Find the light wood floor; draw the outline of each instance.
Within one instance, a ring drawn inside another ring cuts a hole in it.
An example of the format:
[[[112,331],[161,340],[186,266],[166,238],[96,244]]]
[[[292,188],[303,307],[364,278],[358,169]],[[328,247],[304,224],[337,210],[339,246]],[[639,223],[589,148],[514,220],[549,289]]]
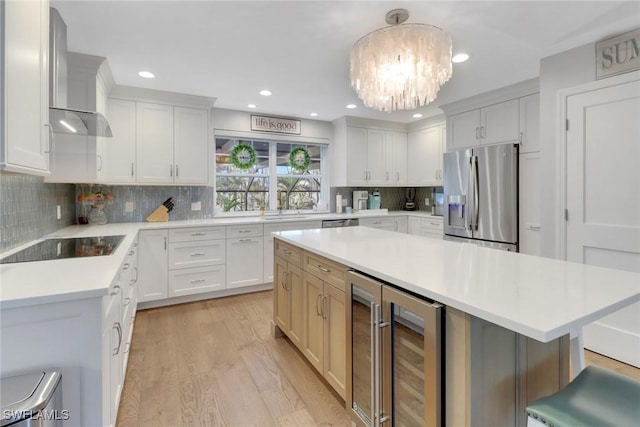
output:
[[[285,338],[271,338],[270,322],[272,317],[272,292],[268,291],[142,311],[137,316],[125,384],[120,404],[117,427],[168,426],[351,426],[342,401],[328,389],[313,369]],[[639,379],[640,370],[587,351],[586,363],[605,367]]]

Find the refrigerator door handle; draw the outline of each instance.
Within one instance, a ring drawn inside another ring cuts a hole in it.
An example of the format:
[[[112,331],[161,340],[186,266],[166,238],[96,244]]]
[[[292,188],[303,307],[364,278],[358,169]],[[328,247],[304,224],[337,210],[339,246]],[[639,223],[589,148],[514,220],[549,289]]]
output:
[[[467,187],[466,191],[467,199],[466,203],[464,206],[464,226],[465,230],[473,230],[473,226],[470,215],[473,210],[473,203],[474,197],[472,197],[472,192],[474,187],[473,174],[473,154],[469,159],[469,170],[467,180]]]
[[[471,226],[473,231],[478,231],[479,213],[479,185],[478,156],[472,156],[472,166],[471,170],[473,186],[473,205]]]

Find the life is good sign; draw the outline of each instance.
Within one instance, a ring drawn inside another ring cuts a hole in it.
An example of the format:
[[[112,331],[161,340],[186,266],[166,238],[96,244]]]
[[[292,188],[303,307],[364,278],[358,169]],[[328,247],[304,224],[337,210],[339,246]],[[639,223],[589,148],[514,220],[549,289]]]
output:
[[[600,79],[614,75],[620,74],[635,70],[640,69],[640,29],[636,29],[626,33],[596,43],[596,79]]]
[[[255,131],[271,132],[301,135],[301,120],[288,119],[256,115],[251,115],[251,130]]]

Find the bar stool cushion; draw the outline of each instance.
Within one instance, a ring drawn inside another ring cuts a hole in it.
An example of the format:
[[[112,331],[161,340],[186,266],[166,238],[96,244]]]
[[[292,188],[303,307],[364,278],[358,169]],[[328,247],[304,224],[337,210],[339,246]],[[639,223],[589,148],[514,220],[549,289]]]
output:
[[[570,427],[585,426],[602,427],[606,426],[627,427],[640,426],[640,382],[612,371],[593,366],[589,366],[582,371],[568,386],[553,395],[542,398],[534,402],[527,407],[527,415],[545,424],[554,427]]]

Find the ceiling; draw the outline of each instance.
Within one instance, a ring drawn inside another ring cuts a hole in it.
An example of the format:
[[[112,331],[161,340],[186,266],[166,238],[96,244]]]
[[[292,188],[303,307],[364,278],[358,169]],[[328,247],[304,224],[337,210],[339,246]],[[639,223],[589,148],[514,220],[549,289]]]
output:
[[[106,57],[117,84],[218,98],[215,107],[303,118],[316,111],[318,120],[330,121],[346,115],[408,123],[419,119],[411,117],[418,111],[426,117],[442,113],[437,106],[538,76],[541,58],[638,27],[640,19],[640,2],[586,1],[534,1],[528,2],[484,1],[240,1],[52,1],[51,5],[57,8],[68,26],[68,47],[70,51]],[[411,15],[408,22],[428,23],[445,29],[452,37],[454,54],[463,50],[471,55],[470,61],[453,66],[453,77],[446,83],[433,103],[416,111],[384,113],[365,107],[349,84],[349,55],[352,45],[365,34],[383,26],[386,12],[399,6],[408,9]],[[136,74],[147,69],[156,75],[155,80],[143,79]],[[257,93],[268,88],[274,95],[265,98]],[[345,109],[350,102],[358,105],[356,109]],[[247,107],[250,103],[258,106],[252,110]]]

